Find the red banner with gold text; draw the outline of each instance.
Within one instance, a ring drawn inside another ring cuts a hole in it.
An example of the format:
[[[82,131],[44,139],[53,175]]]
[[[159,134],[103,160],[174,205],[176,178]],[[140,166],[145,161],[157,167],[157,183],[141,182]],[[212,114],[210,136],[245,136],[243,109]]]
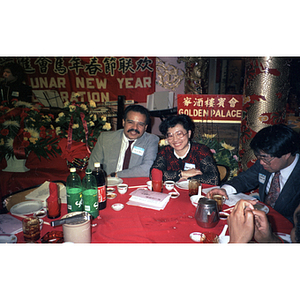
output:
[[[196,94],[181,94],[177,96],[178,114],[185,114],[189,116],[196,122],[203,122],[226,123],[240,123],[242,115],[243,95],[218,95]]]
[[[70,101],[71,97],[76,93],[80,94],[79,100],[83,102],[93,100],[97,103],[103,103],[109,101],[116,101],[119,95],[124,95],[127,100],[133,100],[139,103],[145,103],[148,95],[155,92],[155,57],[0,57],[0,67],[9,62],[16,62],[23,66],[28,77],[28,83],[32,88],[34,95],[41,95],[45,91],[56,91],[62,100],[62,102]]]

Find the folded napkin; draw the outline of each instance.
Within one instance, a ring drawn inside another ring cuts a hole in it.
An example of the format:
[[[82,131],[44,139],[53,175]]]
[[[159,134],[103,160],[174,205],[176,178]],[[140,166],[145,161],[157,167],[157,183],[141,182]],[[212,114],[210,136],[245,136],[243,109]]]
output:
[[[56,183],[52,182],[50,182],[49,185],[49,196],[47,199],[48,217],[56,217],[60,215],[60,202],[58,198],[58,188]]]
[[[162,181],[163,175],[162,171],[158,169],[154,168],[153,168],[151,172],[152,180],[155,181]]]
[[[57,201],[58,199],[58,191],[57,184],[53,182],[50,182],[49,185],[49,194],[50,194],[48,198],[47,197],[47,201]]]

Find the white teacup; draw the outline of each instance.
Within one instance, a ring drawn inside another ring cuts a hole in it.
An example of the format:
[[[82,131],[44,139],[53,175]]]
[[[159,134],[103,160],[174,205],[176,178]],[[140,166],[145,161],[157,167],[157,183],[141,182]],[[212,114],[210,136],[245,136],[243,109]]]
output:
[[[150,180],[148,181],[147,182],[147,186],[148,190],[152,191],[152,181]]]
[[[174,181],[165,181],[164,184],[165,182],[165,186],[168,191],[172,191],[170,190],[174,189],[175,183]]]
[[[121,183],[123,184],[119,184],[117,187],[119,193],[121,194],[125,194],[127,192],[128,186],[127,184]]]

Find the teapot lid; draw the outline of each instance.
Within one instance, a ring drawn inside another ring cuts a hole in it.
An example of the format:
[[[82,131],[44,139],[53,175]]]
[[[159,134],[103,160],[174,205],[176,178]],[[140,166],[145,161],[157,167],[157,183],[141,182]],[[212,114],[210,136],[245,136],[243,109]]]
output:
[[[203,197],[199,199],[198,204],[200,204],[204,206],[215,206],[217,202],[213,199],[210,199],[206,197]]]

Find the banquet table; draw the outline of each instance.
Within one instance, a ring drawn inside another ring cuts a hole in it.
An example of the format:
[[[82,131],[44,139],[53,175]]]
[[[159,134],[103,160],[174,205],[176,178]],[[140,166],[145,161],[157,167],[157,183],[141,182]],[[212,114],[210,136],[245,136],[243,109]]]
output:
[[[113,199],[108,199],[106,208],[100,211],[100,219],[94,219],[92,222],[92,243],[197,243],[190,239],[191,232],[199,232],[203,233],[212,232],[219,235],[227,221],[221,219],[216,226],[212,228],[203,228],[198,225],[194,217],[196,208],[191,202],[188,194],[188,190],[176,188],[181,195],[177,198],[171,198],[169,202],[164,209],[159,211],[126,204],[130,197],[130,193],[136,189],[132,186],[146,185],[148,178],[122,178],[123,182],[128,184],[129,188],[126,194],[120,194],[116,191],[117,197]],[[269,207],[268,217],[274,232],[289,234],[293,226],[291,222],[273,209]],[[63,231],[62,226],[52,227],[49,225],[44,224],[41,233],[41,238],[48,232],[54,230]],[[124,203],[124,208],[120,211],[114,211],[111,206],[115,203]],[[67,213],[67,204],[62,204],[61,212],[61,217]],[[16,234],[19,243],[24,243],[23,232]],[[52,221],[45,216],[43,220],[50,223]],[[203,184],[203,189],[211,186]],[[164,186],[163,192],[168,193]],[[226,204],[222,207],[226,209]],[[227,229],[226,235],[229,234]],[[39,239],[38,243],[42,242]],[[22,218],[15,216],[17,218]]]

